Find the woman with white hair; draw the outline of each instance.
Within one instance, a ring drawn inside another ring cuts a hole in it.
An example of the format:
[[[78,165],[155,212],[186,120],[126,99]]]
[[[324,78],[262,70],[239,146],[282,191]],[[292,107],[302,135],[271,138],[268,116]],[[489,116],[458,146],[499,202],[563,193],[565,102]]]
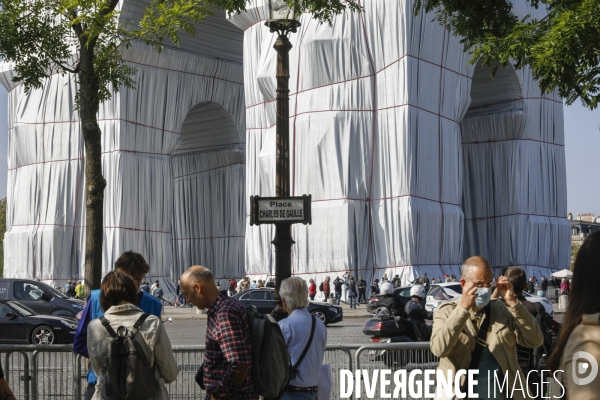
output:
[[[305,280],[299,277],[291,277],[281,282],[280,293],[283,307],[290,316],[278,322],[280,326],[290,354],[293,371],[288,387],[280,396],[279,400],[294,400],[298,399],[317,400],[318,385],[320,372],[327,340],[327,334],[325,326],[321,320],[311,315],[306,308],[308,301],[308,288]]]

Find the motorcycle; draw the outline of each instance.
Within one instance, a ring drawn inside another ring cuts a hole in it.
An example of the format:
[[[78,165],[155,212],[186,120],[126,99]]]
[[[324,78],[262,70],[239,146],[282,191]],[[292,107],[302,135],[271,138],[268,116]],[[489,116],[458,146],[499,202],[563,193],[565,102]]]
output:
[[[415,342],[429,341],[431,336],[431,326],[420,321],[402,316],[384,315],[379,315],[366,321],[363,327],[363,334],[370,336],[371,343],[392,343]],[[373,361],[381,361],[390,369],[406,368],[409,365],[422,365],[425,361],[422,354],[411,352],[407,355],[400,350],[383,350],[370,350],[369,355]]]

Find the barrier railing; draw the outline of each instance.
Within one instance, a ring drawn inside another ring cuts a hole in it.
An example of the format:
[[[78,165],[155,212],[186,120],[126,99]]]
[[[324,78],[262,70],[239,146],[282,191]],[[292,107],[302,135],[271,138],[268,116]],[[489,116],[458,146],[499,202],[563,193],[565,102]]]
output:
[[[87,388],[87,360],[73,353],[69,345],[38,346],[28,345],[0,345],[0,354],[6,379],[18,399],[31,400],[54,399],[59,398],[81,400]],[[414,370],[436,369],[440,359],[431,353],[428,342],[416,342],[414,343],[402,343],[355,345],[327,345],[323,362],[331,365],[333,394],[332,399],[340,400],[340,370],[367,370],[369,377],[374,370],[407,370],[407,375]],[[174,345],[173,350],[179,369],[179,373],[176,381],[166,385],[171,399],[203,399],[206,393],[195,383],[195,376],[203,361],[205,346],[188,346]],[[373,398],[382,398],[379,385],[375,385]],[[546,386],[544,391],[546,396],[552,393],[556,388]],[[390,376],[392,388],[395,382]],[[563,389],[559,389],[556,393],[560,394]],[[366,398],[364,390],[361,397]],[[354,392],[351,398],[356,398]]]

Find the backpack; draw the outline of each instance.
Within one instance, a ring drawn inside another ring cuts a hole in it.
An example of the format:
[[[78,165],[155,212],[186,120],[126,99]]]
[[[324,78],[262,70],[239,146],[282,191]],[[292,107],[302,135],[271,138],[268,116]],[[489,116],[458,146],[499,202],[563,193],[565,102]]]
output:
[[[542,305],[537,303],[532,303],[537,312],[536,321],[540,327],[544,338],[543,344],[535,350],[535,355],[538,357],[545,355],[549,356],[552,352],[556,344],[562,325],[554,320],[546,311]]]
[[[149,315],[144,313],[136,322],[131,331],[122,326],[115,332],[105,317],[100,318],[102,324],[113,339],[108,346],[109,353],[106,359],[105,375],[105,383],[102,388],[102,398],[112,400],[147,400],[153,398],[159,390],[159,383],[155,375],[153,367],[148,364],[140,345],[135,339],[135,337],[143,323]]]
[[[332,283],[334,283],[335,291],[337,292],[341,292],[342,290],[342,281],[338,280],[336,280]]]
[[[323,292],[323,282],[321,282],[319,286],[319,291]]]
[[[253,384],[258,395],[265,397],[278,397],[280,393],[286,389],[291,375],[291,362],[289,352],[281,330],[277,322],[272,316],[259,314],[254,307],[252,311],[248,310],[251,333],[252,375]]]

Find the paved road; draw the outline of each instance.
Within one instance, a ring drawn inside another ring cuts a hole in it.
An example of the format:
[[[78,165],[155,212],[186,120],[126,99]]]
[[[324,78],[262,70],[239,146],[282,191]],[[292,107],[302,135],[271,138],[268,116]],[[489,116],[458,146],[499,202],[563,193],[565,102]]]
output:
[[[205,341],[206,327],[206,320],[175,320],[174,322],[165,322],[165,327],[173,345],[204,345]],[[362,326],[367,318],[348,318],[340,323],[332,324],[327,327],[328,339],[328,344],[366,344],[369,342],[367,336],[362,333]],[[555,314],[556,321],[561,323],[565,314]]]
[[[174,320],[176,321],[164,323],[166,330],[173,345],[204,345],[206,332],[206,320]],[[352,318],[332,325],[327,326],[328,340],[328,344],[364,344],[368,343],[368,337],[362,333],[362,329],[365,319]]]

